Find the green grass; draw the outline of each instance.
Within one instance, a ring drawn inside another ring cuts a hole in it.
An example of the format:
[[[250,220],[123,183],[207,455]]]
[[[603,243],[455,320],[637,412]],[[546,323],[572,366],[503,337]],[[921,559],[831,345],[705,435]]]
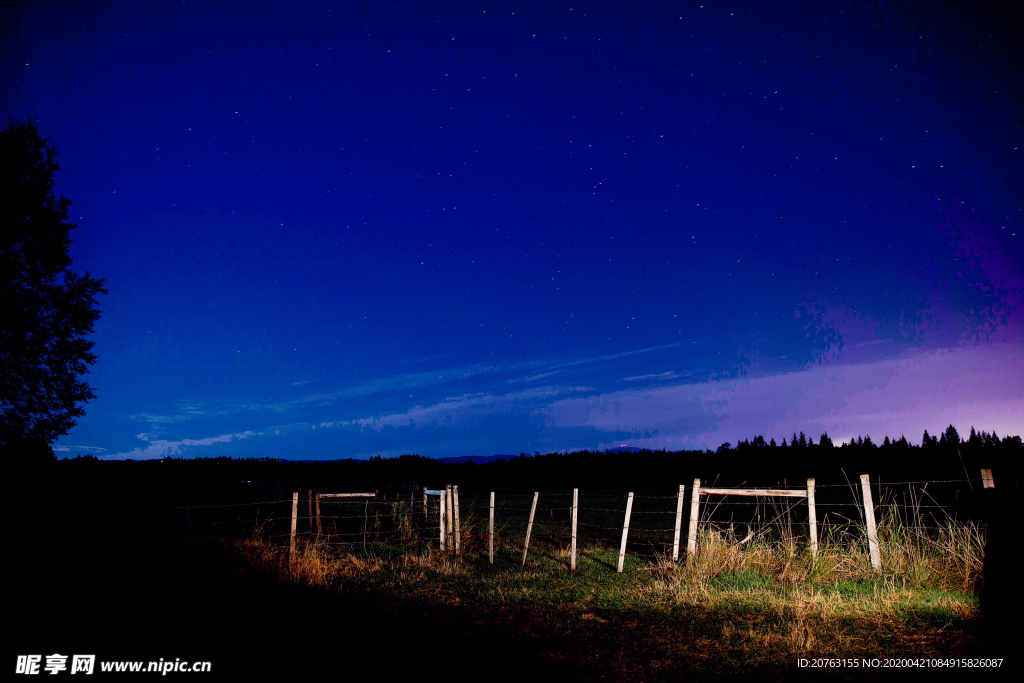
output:
[[[418,549],[414,543],[345,548],[311,541],[303,542],[291,572],[278,551],[254,537],[236,546],[249,564],[289,581],[354,595],[371,594],[383,602],[463,611],[474,616],[475,628],[509,629],[519,637],[532,639],[586,668],[613,650],[619,678],[656,678],[683,672],[787,671],[799,657],[970,656],[982,651],[977,632],[978,604],[972,588],[981,568],[984,539],[977,527],[952,523],[931,537],[913,534],[886,515],[879,522],[883,567],[875,573],[856,528],[831,535],[822,541],[816,558],[790,538],[761,535],[742,545],[708,524],[702,528],[698,554],[688,563],[676,564],[662,557],[627,554],[623,574],[615,573],[619,549],[597,545],[581,546],[576,571],[570,571],[567,545],[558,541],[558,529],[536,525],[526,566],[521,566],[522,540],[504,535],[496,544],[495,562],[488,563],[485,536],[471,521],[464,528],[461,554]]]

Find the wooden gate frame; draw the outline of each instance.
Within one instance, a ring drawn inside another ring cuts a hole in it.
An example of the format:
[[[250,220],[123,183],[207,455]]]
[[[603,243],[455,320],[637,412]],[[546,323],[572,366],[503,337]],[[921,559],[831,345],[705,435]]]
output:
[[[318,536],[322,534],[322,526],[320,504],[321,498],[356,498],[377,499],[378,495],[376,491],[372,493],[318,493],[314,494],[315,508],[315,517]]]
[[[761,489],[721,488],[701,487],[699,478],[696,478],[693,484],[687,540],[687,564],[695,556],[697,527],[699,519],[699,498],[701,494],[708,495],[729,495],[775,497],[795,497],[807,499],[809,508],[809,523],[812,558],[816,559],[817,553],[817,529],[814,490],[815,486],[815,478],[807,478],[807,489]]]
[[[428,496],[438,496],[440,500],[439,505],[440,512],[439,517],[439,542],[441,551],[447,551],[447,537],[450,532],[446,533],[447,527],[452,526],[451,522],[451,518],[447,513],[447,509],[451,507],[453,500],[457,494],[453,493],[450,497],[449,492],[452,488],[450,485],[444,489],[436,490],[423,489],[423,503],[424,515],[426,518],[428,506]]]
[[[320,514],[320,498],[377,498],[377,492],[369,493],[314,493],[310,491],[309,505],[312,509],[315,500],[315,518],[318,538],[322,532],[322,524]],[[289,555],[289,565],[293,564],[297,552],[296,545],[299,491],[294,491],[292,501]]]

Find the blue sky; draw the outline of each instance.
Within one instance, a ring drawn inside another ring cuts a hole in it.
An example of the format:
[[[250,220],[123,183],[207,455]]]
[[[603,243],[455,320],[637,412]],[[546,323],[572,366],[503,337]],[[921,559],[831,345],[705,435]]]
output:
[[[905,435],[913,442],[948,425],[1017,434],[1024,423],[1022,295],[1021,11],[829,3],[766,9],[735,3],[625,4],[275,3],[24,3],[0,15],[13,38],[3,46],[2,102],[9,117],[32,115],[61,152],[58,191],[73,201],[74,268],[107,279],[90,380],[97,394],[77,426],[56,444],[58,455],[348,457],[410,453],[439,456],[635,446],[699,449],[760,434]]]

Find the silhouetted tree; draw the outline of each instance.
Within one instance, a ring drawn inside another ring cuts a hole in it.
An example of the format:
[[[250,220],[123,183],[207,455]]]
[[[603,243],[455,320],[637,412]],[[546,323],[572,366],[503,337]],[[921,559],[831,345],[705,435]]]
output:
[[[961,442],[958,432],[951,423],[939,439],[939,445],[948,445],[954,447],[959,446]]]
[[[69,431],[84,412],[80,405],[94,397],[92,389],[80,377],[97,358],[91,351],[93,343],[85,339],[99,316],[95,296],[105,292],[102,280],[71,272],[70,233],[76,226],[68,220],[69,199],[54,195],[57,150],[41,137],[34,120],[24,121],[10,121],[0,133],[0,331],[0,446],[6,459],[29,461],[53,459],[51,443]]]

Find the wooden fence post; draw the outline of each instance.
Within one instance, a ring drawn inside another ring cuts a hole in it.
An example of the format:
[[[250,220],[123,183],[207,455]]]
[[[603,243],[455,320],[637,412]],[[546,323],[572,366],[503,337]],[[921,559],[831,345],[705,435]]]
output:
[[[425,521],[428,517],[428,496],[427,492],[428,488],[424,487],[423,492],[423,513]]]
[[[807,478],[807,494],[809,514],[809,531],[812,560],[816,560],[818,547],[817,530],[815,499],[815,478]]]
[[[679,485],[677,501],[677,506],[674,529],[674,536],[672,556],[673,563],[679,560],[678,559],[681,531],[681,524],[685,485]]]
[[[995,488],[994,481],[991,469],[983,469],[981,470],[983,482],[983,487],[987,489],[990,488]]]
[[[577,529],[578,507],[578,489],[573,489],[573,499],[571,511],[571,549],[570,566],[571,570],[575,570],[576,566],[577,544]]]
[[[461,536],[460,531],[460,523],[459,502],[458,489],[457,485],[452,486],[453,496],[454,520],[454,539],[455,553],[460,554],[460,540]]]
[[[629,524],[634,493],[629,491],[627,502],[622,535],[618,560],[617,573],[623,573],[624,557],[626,548]]]
[[[532,503],[525,539],[522,562],[522,566],[525,566],[532,527],[534,519],[539,492],[535,492]]]
[[[880,571],[881,567],[879,547],[875,522],[874,509],[870,488],[869,475],[865,474],[860,476],[862,487],[864,511],[868,537],[870,557],[873,570]]]
[[[495,494],[492,490],[490,493],[489,519],[488,534],[489,558],[490,563],[493,564],[494,550],[494,518]]]
[[[322,533],[321,506],[320,508],[320,495],[318,492],[315,496],[315,514],[317,531],[317,535],[318,539]]]
[[[454,517],[453,510],[453,505],[454,497],[452,491],[452,485],[450,484],[446,486],[447,499],[447,532],[450,539],[454,534],[454,528],[453,521]]]
[[[446,505],[447,491],[443,490],[440,492],[439,505],[440,510],[439,517],[440,536],[439,538],[441,551],[446,551]]]
[[[696,550],[697,532],[697,528],[699,517],[699,500],[700,478],[695,478],[691,492],[691,502],[687,541],[687,564],[691,564],[691,558],[694,557]]]
[[[310,533],[312,532],[313,520],[313,491],[308,489],[307,508],[307,527]]]
[[[293,492],[291,522],[290,542],[289,557],[289,568],[293,566],[296,556],[296,535],[297,521],[298,499],[299,494],[297,490]]]

